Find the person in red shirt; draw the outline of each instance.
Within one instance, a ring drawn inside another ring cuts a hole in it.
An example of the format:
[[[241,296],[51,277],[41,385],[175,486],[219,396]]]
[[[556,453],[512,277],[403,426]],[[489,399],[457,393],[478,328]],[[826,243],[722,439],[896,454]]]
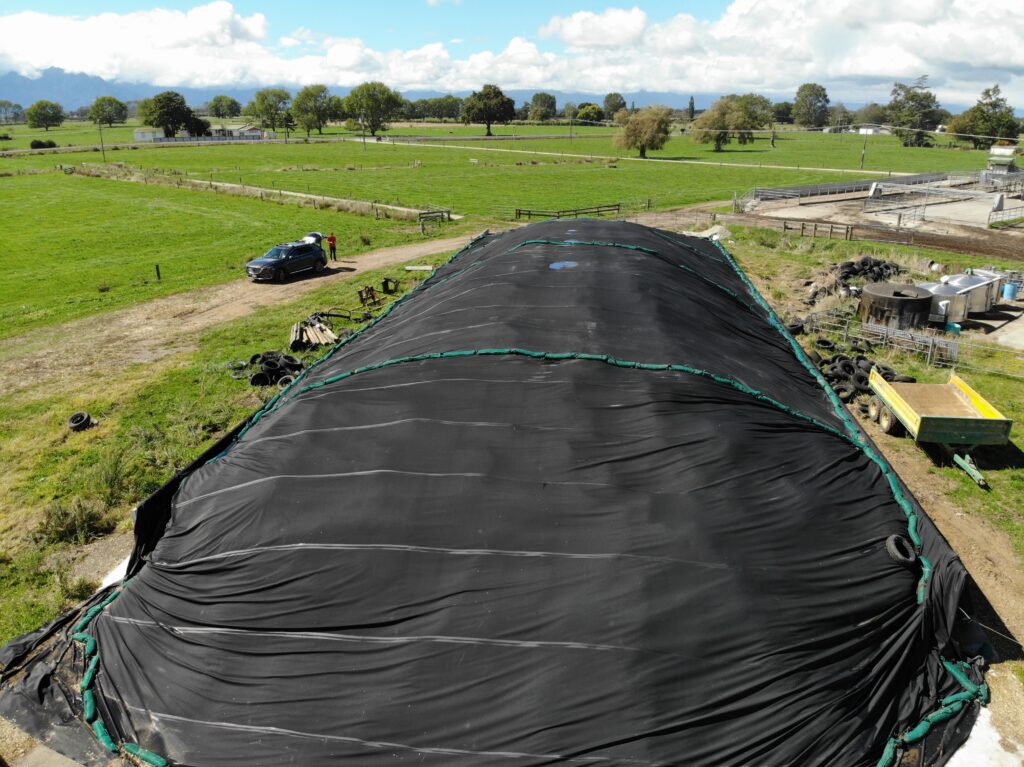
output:
[[[337,260],[336,255],[336,238],[333,232],[327,237],[327,241],[329,248],[329,254],[331,260]]]

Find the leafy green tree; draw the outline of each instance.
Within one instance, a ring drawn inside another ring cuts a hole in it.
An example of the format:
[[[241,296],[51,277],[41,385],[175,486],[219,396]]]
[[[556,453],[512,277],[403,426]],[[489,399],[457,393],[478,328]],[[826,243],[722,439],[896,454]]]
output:
[[[895,129],[896,135],[900,137],[904,146],[929,146],[931,142],[929,132],[934,130],[940,122],[940,106],[935,95],[927,87],[927,75],[917,78],[912,85],[896,82],[891,92],[891,100],[887,108],[890,120]]]
[[[718,152],[734,138],[742,145],[754,142],[754,131],[770,124],[774,117],[772,104],[767,98],[754,94],[738,95],[732,94],[721,98],[693,122],[693,137],[697,143],[715,143],[714,151]]]
[[[281,126],[284,114],[287,110],[292,95],[286,89],[278,88],[268,88],[257,91],[254,95],[254,99],[245,106],[244,113],[254,119],[259,121],[262,128],[274,130]]]
[[[687,116],[689,121],[694,121],[696,113],[694,97],[690,95],[687,108]]]
[[[549,93],[539,92],[534,94],[531,100],[530,107],[529,119],[535,121],[544,121],[552,119],[557,115],[557,105],[555,97]]]
[[[622,129],[615,137],[615,145],[624,149],[638,149],[640,158],[646,159],[647,149],[656,150],[661,149],[668,141],[671,128],[671,110],[663,106],[650,106],[636,112],[630,113],[623,109],[616,113],[616,121],[622,123]]]
[[[516,112],[513,100],[507,97],[497,85],[485,84],[480,91],[475,91],[463,101],[463,118],[466,123],[480,123],[486,125],[486,136],[492,136],[491,127],[494,122],[506,123],[515,118]]]
[[[961,134],[972,134],[965,137],[977,149],[987,149],[998,139],[1010,139],[1016,141],[1020,131],[1020,125],[1015,117],[1014,110],[1003,96],[998,84],[984,90],[976,105],[950,121],[947,127],[947,132]]]
[[[331,95],[328,101],[328,121],[337,122],[344,120],[347,116],[345,109],[345,102],[343,98],[335,95]]]
[[[97,124],[104,124],[111,126],[115,123],[126,123],[128,114],[128,108],[126,104],[111,96],[102,96],[97,98],[87,112],[88,119]]]
[[[844,128],[848,126],[852,123],[852,114],[845,106],[842,102],[838,102],[830,108],[828,124],[832,127]]]
[[[869,124],[880,125],[888,122],[888,116],[884,107],[874,102],[872,102],[865,105],[855,112],[853,116],[853,120],[855,124]]]
[[[242,107],[240,103],[235,99],[226,95],[217,95],[209,102],[209,111],[212,116],[221,119],[237,117],[241,115]]]
[[[603,102],[603,112],[607,115],[614,115],[621,110],[626,108],[626,102],[622,94],[617,92],[611,92],[606,95]]]
[[[24,111],[21,105],[5,99],[0,99],[0,122],[8,123],[9,122],[16,122],[23,117]]]
[[[190,137],[210,136],[210,122],[198,115],[190,109],[188,118],[183,127]]]
[[[163,130],[165,137],[171,138],[186,127],[194,115],[181,94],[174,91],[165,91],[149,99],[145,99],[139,102],[137,112],[140,119],[144,124]]]
[[[50,127],[56,127],[61,125],[65,118],[64,109],[60,104],[47,100],[39,100],[28,107],[24,113],[30,128],[44,128],[47,132]]]
[[[566,119],[573,120],[577,118],[579,107],[575,102],[569,101],[564,104],[562,111],[562,116]]]
[[[804,83],[797,90],[792,112],[794,122],[800,125],[808,127],[821,127],[826,124],[828,117],[829,98],[826,89],[822,85],[814,83]]]
[[[381,130],[387,130],[387,122],[393,118],[401,107],[402,99],[401,95],[381,82],[366,82],[353,89],[345,100],[345,109],[347,113],[357,118],[364,128],[374,135]]]
[[[581,122],[599,122],[603,120],[605,116],[601,108],[597,104],[585,102],[579,106],[575,119]]]
[[[302,88],[296,96],[292,104],[292,112],[297,123],[309,136],[311,131],[315,129],[320,135],[330,118],[331,110],[331,97],[326,85],[314,84]]]
[[[793,119],[792,113],[794,104],[792,102],[782,101],[773,104],[773,121],[776,123],[791,123]]]

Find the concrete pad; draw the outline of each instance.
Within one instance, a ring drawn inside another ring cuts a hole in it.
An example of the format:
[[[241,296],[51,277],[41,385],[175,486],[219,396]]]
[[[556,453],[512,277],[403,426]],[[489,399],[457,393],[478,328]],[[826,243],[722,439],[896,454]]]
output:
[[[1007,322],[986,336],[984,340],[1007,346],[1024,351],[1024,312],[1016,318]],[[1024,309],[1024,302],[1011,302],[1003,300],[1001,303],[1019,310]]]

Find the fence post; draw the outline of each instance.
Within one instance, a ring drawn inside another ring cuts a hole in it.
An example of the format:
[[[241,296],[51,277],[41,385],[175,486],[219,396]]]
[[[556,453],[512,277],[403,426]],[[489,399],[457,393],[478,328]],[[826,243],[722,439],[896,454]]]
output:
[[[932,363],[935,341],[934,337],[929,337],[929,344],[926,363],[930,366]]]

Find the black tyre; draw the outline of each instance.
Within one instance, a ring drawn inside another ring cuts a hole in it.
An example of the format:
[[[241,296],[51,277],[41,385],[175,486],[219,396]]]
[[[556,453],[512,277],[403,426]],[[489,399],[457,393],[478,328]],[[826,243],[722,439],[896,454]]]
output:
[[[861,359],[856,362],[858,368],[866,373],[870,373],[871,370],[874,366],[874,362],[869,359]]]
[[[256,365],[262,363],[263,355],[258,353],[251,356],[249,360],[249,365]]]
[[[303,367],[303,363],[299,359],[292,355],[282,354],[279,359],[280,363],[284,366],[290,368],[297,368],[301,369]]]
[[[916,383],[917,379],[913,376],[901,375],[895,375],[893,378],[893,382],[908,383]]]
[[[858,371],[859,371],[855,363],[851,360],[843,360],[835,365],[835,368],[838,373],[847,378],[853,378]]]
[[[69,429],[78,432],[83,431],[89,428],[93,425],[93,421],[89,413],[81,411],[73,414],[69,419],[67,423]]]
[[[261,371],[268,374],[268,375],[280,372],[282,365],[278,358],[265,358],[261,366]]]
[[[326,260],[322,261],[318,261],[314,267],[315,273],[321,273],[325,270],[327,265]]]
[[[855,389],[851,384],[844,382],[833,385],[833,389],[839,398],[844,403],[849,402],[855,397]]]
[[[879,425],[883,433],[893,436],[902,436],[904,429],[902,424],[887,406],[883,405],[879,414]]]
[[[872,396],[868,403],[868,416],[870,420],[877,423],[879,419],[880,412],[882,407],[881,401],[878,396]]]
[[[884,377],[889,376],[896,376],[896,371],[892,368],[883,364],[876,364],[879,374]],[[886,378],[887,381],[892,379]]]
[[[282,269],[277,269],[274,273],[274,281],[279,283],[283,283],[285,281],[286,275],[285,271]]]
[[[248,377],[248,373],[243,370],[232,370],[229,375],[233,379],[240,380]]]
[[[851,380],[852,383],[859,393],[866,393],[870,391],[870,387],[868,381],[868,374],[862,371],[857,371],[853,376]]]
[[[829,350],[835,348],[835,343],[827,338],[820,337],[815,340],[815,345],[819,348]]]
[[[226,367],[230,370],[235,370],[233,371],[242,370],[250,364],[243,360],[237,360],[226,363]]]
[[[885,546],[886,550],[890,557],[898,564],[909,569],[916,566],[918,559],[917,553],[909,540],[899,535],[891,535],[886,539]]]
[[[261,371],[251,376],[249,380],[251,385],[259,387],[269,386],[271,383],[269,376]]]
[[[786,328],[789,333],[794,336],[799,335],[803,332],[804,326],[803,322],[793,322],[786,325]]]
[[[295,376],[287,375],[280,378],[277,382],[277,384],[280,389],[284,389],[291,385],[295,380]]]

